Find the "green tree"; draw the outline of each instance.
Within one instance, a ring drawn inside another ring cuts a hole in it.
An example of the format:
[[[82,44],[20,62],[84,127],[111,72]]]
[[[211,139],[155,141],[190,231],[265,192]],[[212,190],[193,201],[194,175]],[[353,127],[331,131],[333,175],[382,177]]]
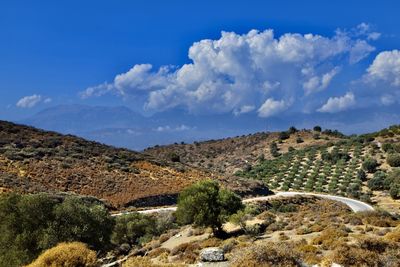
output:
[[[313,130],[317,132],[321,132],[322,130],[322,128],[321,127],[317,125],[318,126],[314,126]]]
[[[365,171],[369,173],[373,173],[377,171],[376,170],[378,166],[378,164],[376,160],[371,158],[366,158],[368,159],[365,159],[362,165],[362,167]]]
[[[137,212],[136,212],[116,217],[116,221],[112,236],[112,242],[117,245],[125,243],[131,244],[138,244],[143,237],[149,237],[153,236],[156,232],[156,223],[155,219]]]
[[[215,235],[221,232],[222,224],[227,221],[228,217],[244,207],[239,196],[228,190],[220,188],[219,184],[215,181],[211,180],[205,180],[194,184],[186,189],[179,195],[177,212],[176,213],[178,221],[183,224],[188,224],[192,223],[197,226],[202,226],[211,227]]]
[[[372,190],[381,190],[385,189],[385,179],[387,178],[385,173],[381,171],[379,171],[375,173],[373,178],[372,179],[368,181],[368,187]]]
[[[68,197],[60,204],[55,207],[53,211],[54,216],[54,220],[47,231],[47,247],[51,247],[60,242],[70,242],[77,241],[85,243],[98,250],[103,248],[110,243],[110,236],[115,222],[109,214],[107,209],[102,205],[93,203],[89,203],[80,198],[72,197]]]
[[[391,187],[389,191],[390,194],[393,199],[400,199],[400,183],[393,183],[391,186]]]
[[[75,197],[68,198],[60,204],[61,200],[57,199],[46,194],[20,195],[13,194],[0,195],[0,266],[20,266],[28,263],[37,257],[42,251],[54,246],[59,242],[70,241],[79,241],[84,242],[94,248],[99,249],[108,244],[109,238],[113,224],[113,220],[104,206],[94,203],[90,203]]]
[[[396,153],[392,153],[387,156],[387,163],[392,167],[400,167],[400,154]]]

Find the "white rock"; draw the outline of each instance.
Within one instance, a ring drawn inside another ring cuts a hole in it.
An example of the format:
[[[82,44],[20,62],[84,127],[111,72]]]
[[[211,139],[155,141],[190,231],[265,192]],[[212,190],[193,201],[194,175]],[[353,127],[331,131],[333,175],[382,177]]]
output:
[[[208,262],[213,262],[224,261],[224,253],[222,249],[215,247],[210,247],[212,248],[207,248],[203,249],[200,253],[200,257],[201,261]]]

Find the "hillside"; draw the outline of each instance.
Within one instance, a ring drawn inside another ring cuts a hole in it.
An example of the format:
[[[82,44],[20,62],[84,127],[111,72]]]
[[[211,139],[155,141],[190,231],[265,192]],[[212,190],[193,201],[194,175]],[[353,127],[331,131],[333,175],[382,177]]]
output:
[[[116,207],[122,207],[138,203],[142,205],[147,201],[155,201],[176,194],[183,188],[197,180],[213,176],[208,173],[177,162],[169,162],[157,159],[151,156],[123,149],[118,149],[72,136],[43,131],[30,127],[18,125],[0,120],[0,191],[15,191],[23,193],[44,192],[69,192],[84,195],[89,195],[106,200]]]
[[[253,134],[203,142],[196,142],[192,144],[176,144],[164,146],[157,146],[145,149],[145,153],[162,158],[166,160],[178,160],[182,163],[197,167],[202,167],[217,173],[227,175],[232,175],[238,171],[252,165],[256,164],[260,158],[269,159],[273,159],[270,148],[270,144],[279,142],[280,152],[284,153],[288,151],[289,147],[293,147],[297,149],[307,148],[305,147],[323,145],[329,142],[340,140],[341,135],[336,132],[326,131],[322,133],[308,130],[296,131],[283,138],[279,133],[268,133],[262,132]]]

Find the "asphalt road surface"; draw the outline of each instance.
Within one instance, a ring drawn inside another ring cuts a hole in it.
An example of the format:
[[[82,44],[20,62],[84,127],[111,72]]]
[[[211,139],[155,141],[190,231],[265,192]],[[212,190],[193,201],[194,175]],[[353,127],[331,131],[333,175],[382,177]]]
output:
[[[336,201],[341,202],[347,205],[351,210],[355,212],[366,211],[373,211],[374,209],[373,207],[363,202],[357,200],[344,197],[324,194],[309,193],[303,192],[278,192],[274,195],[264,196],[251,198],[243,200],[244,203],[246,203],[264,200],[268,200],[273,199],[279,197],[289,197],[297,195],[308,195],[315,196]],[[146,214],[156,213],[170,211],[174,211],[178,208],[175,206],[171,207],[167,207],[150,209],[138,211],[139,213]],[[133,212],[122,212],[120,213],[114,214],[111,216],[118,216],[131,213]]]

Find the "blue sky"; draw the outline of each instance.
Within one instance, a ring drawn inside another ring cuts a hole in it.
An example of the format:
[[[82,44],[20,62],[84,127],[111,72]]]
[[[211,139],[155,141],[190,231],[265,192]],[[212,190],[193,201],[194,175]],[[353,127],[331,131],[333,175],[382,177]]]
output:
[[[226,114],[234,116],[246,116],[246,120],[278,121],[281,116],[303,118],[309,116],[322,120],[321,124],[335,125],[349,132],[360,132],[355,126],[350,128],[347,114],[360,114],[356,121],[362,126],[362,131],[368,130],[368,116],[378,117],[381,124],[390,124],[399,120],[394,114],[400,110],[400,54],[396,52],[400,47],[400,20],[398,14],[400,3],[396,1],[178,1],[21,1],[0,1],[0,119],[20,120],[48,107],[63,104],[80,104],[110,106],[123,105],[146,115],[175,110],[177,116],[183,111],[199,116],[206,114]],[[271,40],[255,48],[250,45],[264,38]],[[118,85],[113,79],[121,73],[122,82]],[[221,31],[232,33],[221,37]],[[287,126],[276,123],[276,128]],[[193,55],[188,57],[190,47]],[[184,63],[192,66],[184,68]],[[259,32],[250,32],[253,28]]]

